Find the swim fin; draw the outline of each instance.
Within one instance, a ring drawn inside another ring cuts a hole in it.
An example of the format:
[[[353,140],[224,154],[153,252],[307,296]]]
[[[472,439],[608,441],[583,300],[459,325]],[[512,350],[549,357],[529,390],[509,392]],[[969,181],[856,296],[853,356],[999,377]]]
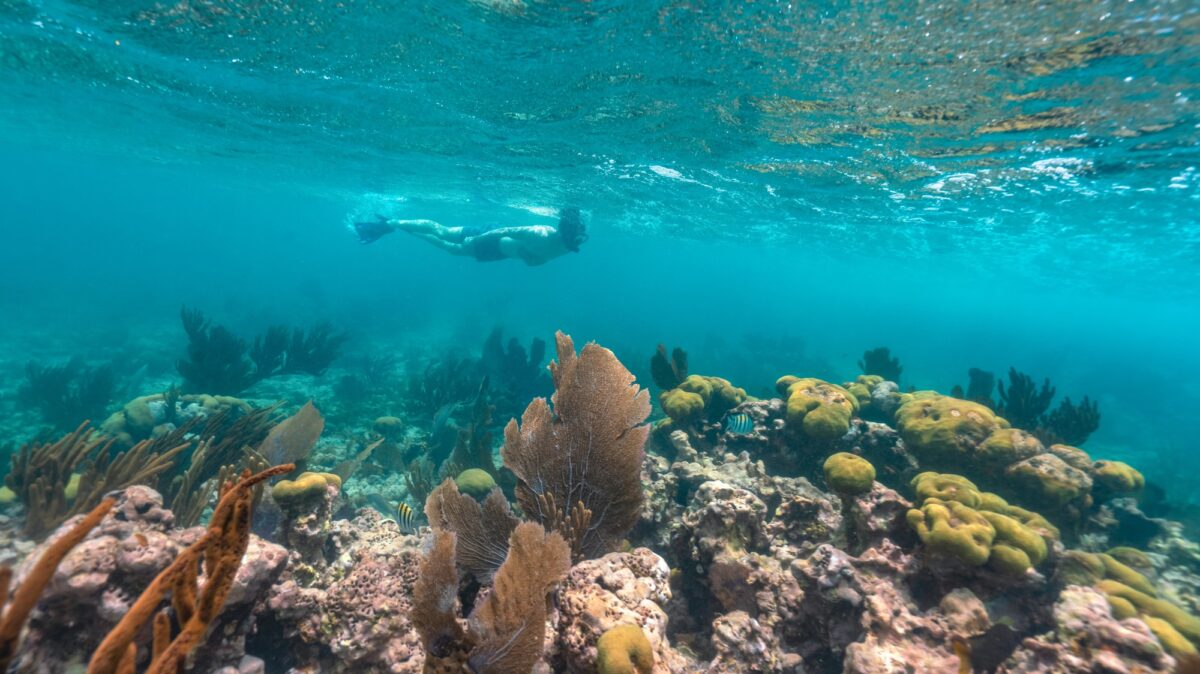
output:
[[[376,221],[369,221],[355,222],[353,226],[362,244],[369,244],[394,231],[394,227],[388,224],[386,217],[379,215]]]

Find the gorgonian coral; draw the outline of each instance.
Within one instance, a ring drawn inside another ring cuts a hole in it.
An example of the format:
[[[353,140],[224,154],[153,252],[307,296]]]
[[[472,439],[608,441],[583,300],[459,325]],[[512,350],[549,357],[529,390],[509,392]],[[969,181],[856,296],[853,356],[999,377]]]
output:
[[[571,337],[560,332],[556,333],[557,361],[550,368],[556,391],[549,404],[544,398],[534,399],[526,409],[519,426],[515,418],[505,427],[504,464],[517,476],[516,498],[526,515],[569,539],[575,559],[600,556],[613,550],[637,520],[643,497],[640,476],[643,448],[650,428],[644,423],[650,411],[649,397],[611,351],[591,342],[577,356]]]

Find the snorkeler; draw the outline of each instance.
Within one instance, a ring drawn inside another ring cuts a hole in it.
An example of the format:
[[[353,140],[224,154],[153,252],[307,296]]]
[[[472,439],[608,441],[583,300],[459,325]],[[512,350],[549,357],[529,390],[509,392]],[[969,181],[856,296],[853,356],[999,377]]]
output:
[[[541,265],[568,252],[579,252],[580,246],[587,238],[586,228],[576,207],[561,209],[558,226],[534,225],[507,227],[490,229],[478,226],[448,227],[432,220],[390,220],[380,215],[377,221],[355,222],[354,227],[362,244],[369,244],[394,231],[404,231],[452,254],[474,257],[477,261],[486,262],[508,259],[519,259],[531,266]]]

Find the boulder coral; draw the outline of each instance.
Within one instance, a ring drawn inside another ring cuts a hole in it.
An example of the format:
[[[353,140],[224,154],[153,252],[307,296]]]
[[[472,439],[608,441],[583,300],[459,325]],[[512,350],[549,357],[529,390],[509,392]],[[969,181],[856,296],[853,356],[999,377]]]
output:
[[[304,472],[294,480],[281,480],[271,490],[273,500],[285,510],[300,506],[313,500],[321,498],[327,490],[338,491],[341,486],[341,479],[337,474],[314,472]]]
[[[995,431],[1009,427],[1009,423],[982,404],[942,395],[932,391],[921,391],[904,395],[904,400],[896,412],[895,418],[900,434],[910,448],[923,463],[947,464],[960,463],[971,458],[975,450]]]
[[[979,490],[974,483],[958,475],[925,472],[913,479],[912,484],[920,506],[908,511],[907,520],[933,558],[960,562],[969,566],[988,565],[995,570],[1010,576],[1020,576],[1047,559],[1050,545],[1059,539],[1059,531],[1038,513],[1010,504],[1000,496]]]
[[[689,375],[675,388],[662,391],[659,397],[660,405],[665,413],[674,423],[683,425],[702,420],[713,422],[717,421],[727,412],[749,398],[744,389],[735,386],[723,378],[698,375]]]
[[[643,630],[638,625],[619,625],[603,633],[597,643],[596,669],[598,674],[649,674],[653,671],[654,657],[650,644]]]
[[[875,467],[868,461],[859,456],[846,452],[839,452],[828,457],[824,463],[823,468],[826,482],[833,491],[842,494],[853,495],[865,493],[870,491],[876,475]]]
[[[858,399],[843,387],[815,378],[799,378],[791,375],[780,378],[776,383],[776,388],[787,400],[786,426],[816,441],[834,441],[849,432],[851,418],[859,409]]]
[[[481,500],[486,497],[496,485],[495,479],[487,471],[477,468],[471,468],[461,472],[455,477],[454,481],[460,492],[471,496],[477,500]]]
[[[929,552],[936,556],[956,560],[970,566],[981,566],[987,562],[991,553],[992,543],[996,536],[995,528],[984,516],[974,509],[960,502],[928,498],[920,508],[908,511],[907,520]]]
[[[1124,462],[1100,460],[1095,462],[1093,475],[1095,482],[1111,492],[1121,494],[1141,491],[1145,485],[1145,479],[1141,473]]]

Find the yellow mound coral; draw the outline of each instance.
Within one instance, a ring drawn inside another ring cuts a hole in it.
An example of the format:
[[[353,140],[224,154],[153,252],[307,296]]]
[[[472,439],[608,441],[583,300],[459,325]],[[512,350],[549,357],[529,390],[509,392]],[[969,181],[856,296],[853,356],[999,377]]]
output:
[[[908,522],[931,551],[958,559],[972,565],[988,564],[996,570],[1013,575],[1021,575],[1047,558],[1050,544],[1059,539],[1059,531],[1039,514],[1010,504],[999,495],[979,491],[976,485],[962,476],[928,472],[917,475],[911,483],[922,509],[908,511]],[[1095,577],[1083,573],[1088,583],[1103,576],[1103,564],[1097,559]]]
[[[659,401],[664,413],[674,421],[679,423],[696,421],[702,416],[710,420],[717,420],[728,411],[748,398],[745,390],[734,386],[728,381],[722,378],[698,375],[690,375],[677,387],[660,393]]]
[[[950,461],[963,458],[981,444],[995,431],[1009,426],[1008,422],[994,414],[992,410],[981,404],[942,395],[932,391],[923,391],[906,395],[903,402],[896,412],[896,420],[901,437],[921,460]]]
[[[1152,616],[1143,616],[1142,619],[1159,640],[1165,649],[1174,657],[1197,654],[1197,648],[1168,621]]]
[[[996,533],[988,563],[998,570],[1013,575],[1020,575],[1043,561],[1047,554],[1047,544],[1043,537],[1014,518],[995,512],[981,511],[980,513],[993,527]]]
[[[835,440],[848,432],[851,418],[859,409],[858,399],[843,387],[816,378],[799,378],[789,375],[779,379],[776,384],[777,391],[787,399],[786,425],[790,428],[796,430],[813,439],[823,441]]]
[[[1116,581],[1150,596],[1157,597],[1157,592],[1145,576],[1132,568],[1122,563],[1115,558],[1108,554],[1100,553],[1098,557],[1104,565],[1105,577]]]
[[[1090,505],[1092,480],[1087,474],[1072,467],[1054,454],[1042,453],[1010,465],[1004,473],[1014,486],[1036,504],[1050,508],[1060,508],[1069,504],[1079,506],[1081,511]]]
[[[955,501],[944,501],[934,498],[928,498],[920,509],[908,510],[907,520],[928,550],[933,554],[958,560],[968,565],[979,566],[987,563],[991,550],[991,546],[996,534],[994,527],[982,514],[965,504]]]
[[[404,423],[402,419],[394,416],[382,416],[375,419],[373,426],[373,430],[381,436],[389,440],[397,440],[402,437],[404,430]]]
[[[978,447],[972,456],[988,468],[1001,469],[1009,465],[1042,453],[1045,449],[1040,441],[1030,433],[1019,429],[1011,428],[1003,428],[992,432]]]
[[[1050,453],[1056,455],[1066,463],[1074,468],[1086,472],[1091,472],[1093,462],[1090,456],[1083,450],[1069,445],[1059,444],[1053,444],[1047,449]]]
[[[847,452],[839,452],[828,457],[824,463],[823,468],[826,482],[835,492],[849,495],[865,493],[871,490],[876,474],[874,466],[864,458]]]
[[[696,393],[676,388],[660,393],[659,401],[664,413],[672,420],[676,422],[684,422],[696,420],[701,416],[705,408],[705,402],[702,396]]]
[[[1011,517],[1049,541],[1060,540],[1060,531],[1044,517],[1038,513],[1010,504],[1000,496],[989,492],[981,492],[979,510],[997,513]]]
[[[478,468],[472,468],[460,472],[454,479],[459,491],[478,499],[485,498],[496,484],[493,476],[486,471]]]
[[[330,485],[334,486],[340,490],[341,484],[341,479],[337,474],[314,472],[304,472],[294,480],[282,480],[273,487],[271,493],[274,501],[283,507],[305,502],[324,494]]]
[[[1193,643],[1200,642],[1200,620],[1170,602],[1156,598],[1114,580],[1100,580],[1095,586],[1107,596],[1124,599],[1135,607],[1140,615],[1162,619]]]
[[[1104,578],[1105,574],[1105,566],[1097,554],[1078,550],[1068,550],[1063,556],[1058,568],[1058,575],[1064,585],[1078,585],[1089,586]]]
[[[653,671],[654,655],[650,643],[641,627],[637,625],[628,624],[614,627],[603,633],[597,643],[597,653],[596,668],[598,674],[649,674]]]
[[[1118,461],[1095,461],[1094,468],[1094,481],[1112,492],[1123,493],[1137,492],[1144,488],[1145,482],[1143,475],[1137,470],[1125,463]]]
[[[924,472],[919,474],[910,482],[916,494],[919,503],[931,498],[946,501],[955,501],[973,508],[978,507],[982,501],[982,494],[976,485],[964,477],[957,475],[932,472]]]
[[[871,389],[884,381],[884,377],[877,375],[859,375],[855,381],[843,385],[843,387],[855,397],[859,404],[860,408],[864,407],[870,404],[871,400]]]
[[[1146,553],[1138,549],[1126,546],[1119,546],[1109,549],[1107,552],[1111,557],[1135,569],[1144,570],[1148,570],[1153,568],[1153,563]]]

